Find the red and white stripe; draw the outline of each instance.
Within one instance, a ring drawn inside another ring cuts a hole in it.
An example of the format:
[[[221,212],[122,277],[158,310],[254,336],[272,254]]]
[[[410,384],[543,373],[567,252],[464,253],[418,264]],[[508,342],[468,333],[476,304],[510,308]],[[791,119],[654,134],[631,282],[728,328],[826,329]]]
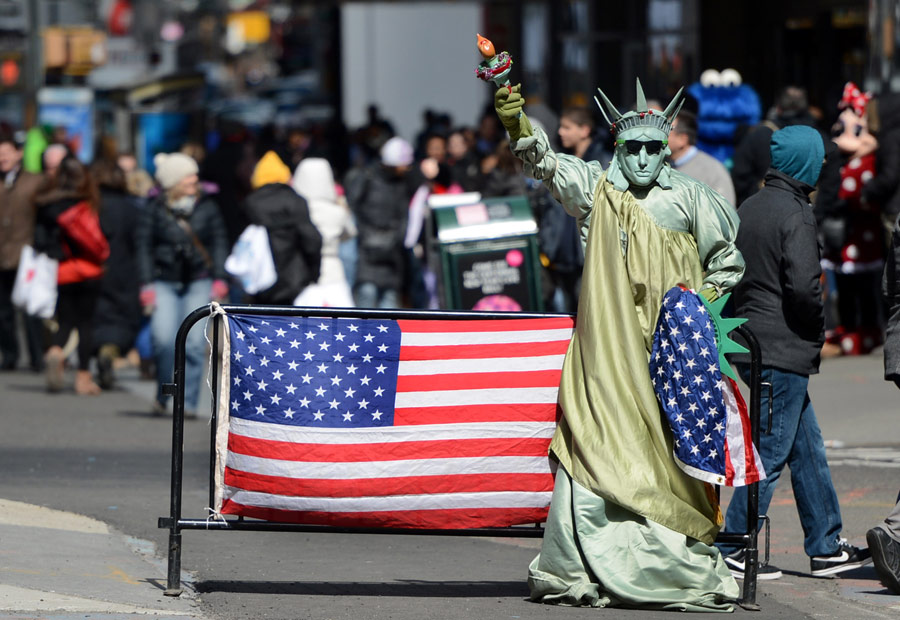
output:
[[[751,427],[747,407],[737,385],[731,378],[723,376],[725,383],[722,393],[726,411],[725,446],[725,463],[726,469],[725,482],[726,486],[742,486],[751,484],[762,480],[766,477],[761,459],[755,446],[752,442]]]
[[[393,427],[340,429],[291,426],[231,418],[220,512],[277,521],[361,527],[468,528],[542,522],[547,516],[554,479],[547,448],[556,426],[558,385],[563,361],[574,327],[570,318],[515,319],[500,320],[399,320],[402,335]]]

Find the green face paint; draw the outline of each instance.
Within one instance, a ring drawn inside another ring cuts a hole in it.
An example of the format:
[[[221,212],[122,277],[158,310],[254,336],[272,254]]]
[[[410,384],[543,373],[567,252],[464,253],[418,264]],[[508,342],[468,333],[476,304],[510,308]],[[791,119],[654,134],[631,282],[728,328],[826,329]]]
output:
[[[615,155],[619,167],[631,186],[644,187],[651,185],[657,178],[669,152],[666,133],[652,127],[637,127],[623,131],[617,135]]]

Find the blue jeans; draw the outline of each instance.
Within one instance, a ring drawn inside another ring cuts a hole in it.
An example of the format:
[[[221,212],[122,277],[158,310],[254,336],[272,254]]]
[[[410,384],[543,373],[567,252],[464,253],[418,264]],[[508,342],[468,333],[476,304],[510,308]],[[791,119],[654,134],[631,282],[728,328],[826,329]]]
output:
[[[162,384],[174,381],[175,338],[181,323],[194,310],[209,303],[212,283],[211,279],[198,279],[186,285],[177,282],[157,281],[153,283],[156,296],[156,306],[151,318],[151,330],[158,382],[156,400],[165,405],[167,398],[162,393]],[[200,322],[192,327],[186,341],[185,396],[184,404],[186,410],[196,411],[198,403],[206,347],[204,331],[204,323]]]
[[[400,304],[399,293],[395,289],[382,287],[370,282],[362,282],[357,285],[355,293],[355,302],[358,308],[368,308],[391,309],[398,308]]]
[[[761,394],[760,441],[758,448],[767,476],[759,485],[759,514],[766,515],[778,480],[785,466],[790,467],[792,488],[805,538],[804,549],[808,556],[829,555],[837,551],[842,522],[838,501],[826,459],[824,443],[807,390],[809,376],[763,366],[762,381],[772,383],[773,390],[772,433],[767,435],[768,419],[768,389],[763,389]],[[728,506],[724,531],[728,533],[743,533],[747,531],[747,487],[737,487]],[[736,551],[736,546],[719,545],[723,555]],[[742,378],[749,382],[749,368],[739,368]]]

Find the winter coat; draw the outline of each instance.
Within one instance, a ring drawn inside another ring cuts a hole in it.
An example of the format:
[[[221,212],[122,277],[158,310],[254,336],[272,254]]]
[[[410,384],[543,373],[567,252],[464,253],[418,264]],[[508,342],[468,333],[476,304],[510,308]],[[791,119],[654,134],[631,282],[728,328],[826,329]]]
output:
[[[242,204],[251,191],[250,176],[256,160],[251,143],[226,138],[217,149],[212,152],[204,159],[200,172],[200,178],[216,185],[219,191],[216,200],[226,228],[228,238],[227,247],[231,248],[248,223]]]
[[[322,246],[322,237],[311,221],[307,202],[288,185],[280,183],[271,183],[254,190],[247,198],[244,205],[244,211],[250,223],[264,226],[268,231],[270,246],[278,279],[272,287],[255,295],[252,301],[263,304],[291,305],[299,293],[309,284],[319,278]]]
[[[339,201],[330,166],[325,159],[307,158],[298,167],[293,179],[293,189],[307,201],[311,220],[322,236],[321,272],[317,282],[324,286],[338,285],[349,288],[342,262],[339,257],[339,246],[342,241],[355,237],[357,232],[352,214],[347,206]]]
[[[586,150],[582,158],[585,161],[598,161],[604,169],[609,166],[612,158],[612,156],[606,148],[601,140],[595,138]]]
[[[892,234],[891,246],[887,256],[883,274],[882,291],[888,314],[884,346],[884,369],[885,379],[893,381],[900,386],[900,271],[898,267],[900,263],[900,222],[895,222]]]
[[[348,202],[357,219],[359,256],[356,283],[372,283],[381,288],[400,290],[404,280],[404,242],[408,219],[408,207],[416,186],[411,175],[397,176],[377,163],[374,167],[353,170],[348,174],[345,185]]]
[[[735,316],[748,319],[747,325],[760,342],[763,365],[805,375],[818,373],[821,346],[824,342],[824,310],[822,297],[820,255],[815,217],[807,198],[814,188],[771,168],[763,188],[745,201],[739,210],[741,221],[735,244],[746,262],[746,271],[734,290]]]
[[[479,190],[484,198],[514,196],[527,195],[528,189],[525,176],[518,172],[507,172],[503,171],[498,168],[495,168],[482,177],[482,186]]]
[[[156,280],[186,284],[202,278],[225,279],[224,263],[229,250],[225,225],[216,202],[209,196],[200,196],[188,217],[177,215],[166,205],[164,193],[152,200],[140,213],[135,238],[138,280],[141,285],[149,284]],[[192,238],[179,223],[179,218],[187,223],[205,252],[201,252]]]
[[[22,248],[33,243],[36,209],[34,200],[43,180],[43,176],[21,171],[10,177],[8,184],[0,177],[0,270],[13,270],[17,268]]]
[[[139,330],[142,316],[139,298],[139,284],[136,271],[137,263],[135,237],[141,210],[137,199],[127,194],[105,189],[101,194],[99,215],[102,229],[109,243],[110,253],[101,282],[100,294],[95,311],[94,328],[94,342],[100,345],[108,343],[116,344],[123,352],[131,347]]]
[[[542,182],[529,183],[529,200],[538,225],[538,243],[541,251],[549,261],[549,269],[562,273],[580,273],[584,264],[584,254],[577,220],[566,212],[560,203],[556,201]]]
[[[457,183],[465,192],[476,191],[480,188],[481,180],[480,162],[476,154],[472,152],[468,152],[460,159],[449,164],[450,168],[451,182]]]

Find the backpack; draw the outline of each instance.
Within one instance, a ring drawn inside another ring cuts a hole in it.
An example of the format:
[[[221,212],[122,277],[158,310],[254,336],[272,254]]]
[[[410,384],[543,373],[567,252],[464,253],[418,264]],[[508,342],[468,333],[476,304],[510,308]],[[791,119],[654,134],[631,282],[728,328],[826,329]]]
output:
[[[82,201],[69,208],[58,216],[57,222],[66,237],[79,249],[75,254],[96,264],[101,264],[109,257],[110,251],[108,242],[101,228],[98,215],[87,201]]]

